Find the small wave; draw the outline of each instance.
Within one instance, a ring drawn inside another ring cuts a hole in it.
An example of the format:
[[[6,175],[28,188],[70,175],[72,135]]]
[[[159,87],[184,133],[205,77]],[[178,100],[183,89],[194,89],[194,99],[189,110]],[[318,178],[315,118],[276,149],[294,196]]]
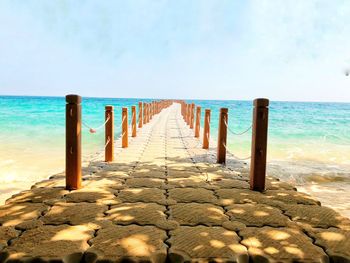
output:
[[[347,165],[329,165],[324,163],[312,162],[301,162],[293,161],[295,162],[281,161],[273,161],[268,163],[268,174],[272,176],[276,177],[284,181],[299,185],[310,183],[334,183],[341,182],[350,183],[350,167]]]

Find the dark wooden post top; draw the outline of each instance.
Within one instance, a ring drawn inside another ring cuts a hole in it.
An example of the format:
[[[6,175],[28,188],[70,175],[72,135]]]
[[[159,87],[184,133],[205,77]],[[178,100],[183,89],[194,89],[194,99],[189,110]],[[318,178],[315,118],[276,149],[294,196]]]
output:
[[[70,104],[81,104],[82,100],[82,97],[78,95],[70,94],[68,95],[66,95],[66,102]]]
[[[253,103],[254,107],[268,107],[269,105],[269,99],[263,98],[258,98],[254,100]]]

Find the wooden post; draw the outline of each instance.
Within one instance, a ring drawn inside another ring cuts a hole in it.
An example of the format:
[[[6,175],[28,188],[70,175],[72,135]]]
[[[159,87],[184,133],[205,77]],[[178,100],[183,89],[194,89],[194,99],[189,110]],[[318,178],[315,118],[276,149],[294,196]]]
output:
[[[193,129],[194,127],[194,115],[195,105],[193,102],[190,107],[191,107],[190,110],[190,128]]]
[[[153,115],[152,102],[150,102],[149,105],[149,121],[152,120]]]
[[[197,106],[196,111],[196,118],[195,133],[195,137],[198,138],[199,138],[200,134],[200,128],[201,112],[201,107],[199,106]]]
[[[209,149],[209,145],[210,131],[210,117],[211,111],[210,109],[206,109],[205,112],[204,124],[203,139],[203,149]]]
[[[147,108],[147,123],[149,123],[151,119],[150,114],[151,116],[151,108],[150,103],[148,103]]]
[[[127,148],[128,146],[128,108],[124,107],[122,109],[122,148]]]
[[[132,137],[136,137],[136,106],[132,106]]]
[[[105,122],[106,120],[105,129],[105,145],[106,143],[105,150],[105,162],[109,162],[113,161],[114,157],[114,117],[113,106],[105,106]]]
[[[146,122],[147,124],[150,120],[149,113],[150,115],[150,110],[149,103],[147,103],[146,106]]]
[[[217,155],[217,163],[225,163],[226,161],[226,150],[227,132],[227,128],[226,123],[228,123],[228,109],[226,108],[221,108],[220,111],[219,121],[218,132],[218,136]]]
[[[146,124],[146,113],[147,109],[145,108],[147,108],[147,104],[145,103],[143,103],[143,124]]]
[[[66,166],[65,170],[66,176],[66,190],[73,190],[81,188],[82,173],[81,166],[81,104],[82,98],[77,95],[67,95],[66,100],[67,104],[66,105]]]
[[[142,128],[143,122],[143,115],[142,102],[139,102],[139,112],[138,116],[139,114],[138,121],[138,127],[141,128]]]
[[[265,189],[266,166],[267,148],[268,126],[268,112],[269,100],[262,98],[254,100],[253,122],[252,131],[252,141],[251,156],[250,179],[250,189],[256,191],[264,191]]]
[[[190,125],[190,104],[187,104],[186,111],[186,121],[187,125]]]

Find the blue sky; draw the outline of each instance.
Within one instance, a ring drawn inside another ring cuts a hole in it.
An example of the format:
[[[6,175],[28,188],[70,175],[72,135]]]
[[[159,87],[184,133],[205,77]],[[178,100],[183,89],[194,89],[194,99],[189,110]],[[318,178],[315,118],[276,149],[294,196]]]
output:
[[[43,95],[62,96],[68,93],[76,93],[84,96],[107,97],[197,98],[202,99],[252,99],[256,97],[267,97],[273,100],[320,101],[350,101],[350,77],[345,77],[344,70],[350,67],[350,1],[278,0],[216,0],[192,0],[160,1],[142,0],[121,1],[55,0],[50,1],[30,0],[0,0],[0,94],[15,95]]]

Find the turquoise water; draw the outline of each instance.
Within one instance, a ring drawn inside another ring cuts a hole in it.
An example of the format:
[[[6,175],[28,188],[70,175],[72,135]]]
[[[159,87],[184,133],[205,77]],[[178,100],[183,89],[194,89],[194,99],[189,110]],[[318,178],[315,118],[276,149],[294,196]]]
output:
[[[345,176],[349,176],[350,154],[350,103],[270,102],[268,158],[272,168],[278,163],[282,169],[274,169],[270,172],[280,173],[285,170],[287,175],[296,174],[317,173],[321,174],[325,172]],[[30,97],[0,96],[0,183],[19,183],[42,179],[53,173],[64,170],[65,99],[61,97]],[[252,101],[210,101],[199,100],[193,102],[202,107],[202,125],[204,116],[204,109],[210,108],[212,112],[211,125],[211,137],[215,140],[217,135],[218,115],[220,107],[227,107],[229,111],[229,123],[230,129],[238,133],[250,127],[252,119]],[[139,101],[151,101],[147,99],[118,99],[84,98],[82,103],[83,121],[93,127],[100,126],[104,121],[104,105],[115,105],[115,122],[117,127],[121,120],[121,107],[129,107],[137,105]],[[241,136],[229,135],[227,144],[230,151],[240,158],[249,157],[250,153],[251,131]],[[83,134],[83,155],[85,159],[94,152],[102,150],[104,145],[104,139],[103,128],[95,134],[90,134],[84,127]],[[116,136],[120,135],[120,129],[116,129]]]
[[[350,164],[350,103],[329,103],[307,102],[275,102],[271,101],[269,109],[269,126],[268,149],[268,156],[269,160],[278,160],[309,161],[322,162],[332,164]],[[188,101],[198,104],[204,109],[211,109],[212,115],[211,128],[215,139],[217,135],[218,117],[220,108],[225,107],[229,109],[229,127],[236,133],[240,133],[246,130],[252,124],[252,113],[253,107],[251,101]],[[251,130],[244,135],[237,136],[229,132],[228,142],[229,150],[242,156],[243,158],[250,155],[251,135]],[[204,113],[202,113],[202,126],[203,122]]]

